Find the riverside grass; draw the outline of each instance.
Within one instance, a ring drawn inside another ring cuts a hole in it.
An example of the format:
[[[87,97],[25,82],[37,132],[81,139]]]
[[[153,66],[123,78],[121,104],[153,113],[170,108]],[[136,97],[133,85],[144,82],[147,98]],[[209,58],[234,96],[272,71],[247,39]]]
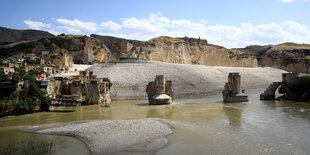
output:
[[[51,153],[53,148],[54,144],[53,142],[43,141],[26,140],[24,141],[23,141],[7,145],[8,146],[0,146],[0,154],[11,155],[20,155],[18,154],[27,155],[39,155],[47,153]]]

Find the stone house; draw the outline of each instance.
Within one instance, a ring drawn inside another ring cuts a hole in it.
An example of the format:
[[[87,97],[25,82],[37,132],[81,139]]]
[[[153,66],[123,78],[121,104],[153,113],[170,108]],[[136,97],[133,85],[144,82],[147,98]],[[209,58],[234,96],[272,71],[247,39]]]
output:
[[[11,63],[10,62],[10,61],[6,59],[6,60],[1,61],[3,62],[3,64]]]
[[[35,54],[31,53],[27,54],[26,55],[26,59],[29,60],[34,60],[35,61],[37,57],[36,56]]]
[[[15,69],[10,67],[1,67],[0,70],[0,72],[2,72],[7,75],[7,74],[12,73],[16,72],[15,71]]]
[[[47,56],[49,53],[49,51],[41,51],[41,56]]]
[[[22,88],[24,84],[24,80],[19,80],[17,86],[18,84],[18,88],[21,89]]]
[[[36,72],[31,74],[34,75],[37,81],[38,80],[45,80],[46,78],[46,74],[43,72]]]
[[[73,77],[73,81],[80,81],[80,76],[78,75],[74,76]]]
[[[43,71],[47,73],[52,74],[53,72],[53,67],[49,67],[45,66],[44,68],[43,66]]]
[[[5,67],[12,68],[14,67],[14,64],[9,62],[4,63],[3,61],[3,65],[2,63],[1,67]]]
[[[38,65],[34,64],[28,64],[30,65],[26,65],[23,67],[26,72],[33,70],[37,70],[42,68]]]
[[[21,57],[16,60],[21,63],[24,62],[25,59]]]
[[[40,58],[36,58],[36,62],[37,64],[44,65],[45,63],[45,59]]]

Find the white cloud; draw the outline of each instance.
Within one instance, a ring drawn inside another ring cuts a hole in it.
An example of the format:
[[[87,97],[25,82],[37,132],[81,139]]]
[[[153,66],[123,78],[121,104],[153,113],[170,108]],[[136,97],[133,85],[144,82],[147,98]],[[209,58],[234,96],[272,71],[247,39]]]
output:
[[[27,20],[25,20],[24,23],[28,25],[29,28],[34,29],[41,30],[43,28],[48,28],[52,27],[48,24],[46,24],[42,22]]]
[[[199,38],[198,37],[207,39],[211,43],[221,45],[229,48],[242,47],[249,45],[258,44],[262,45],[267,44],[275,44],[288,41],[303,43],[310,43],[310,28],[305,25],[292,21],[285,21],[281,23],[275,23],[256,25],[249,23],[242,23],[238,26],[226,25],[209,25],[205,24],[205,21],[195,22],[188,20],[172,20],[160,14],[151,14],[148,18],[138,19],[133,17],[129,18],[124,18],[121,24],[120,24],[122,28],[116,33],[102,33],[105,35],[113,35],[118,37],[122,37],[130,39],[147,40],[159,36],[163,36],[182,37],[186,36]]]
[[[121,28],[122,27],[118,24],[114,22],[110,21],[106,22],[102,22],[100,25],[103,29],[116,32],[120,30]]]
[[[123,18],[121,22],[107,21],[100,24],[99,29],[96,23],[86,22],[82,22],[78,20],[56,19],[59,24],[48,31],[56,33],[60,32],[76,34],[84,34],[90,32],[105,35],[112,35],[112,36],[130,39],[141,40],[145,41],[155,37],[161,36],[182,37],[186,37],[184,36],[207,39],[209,43],[220,45],[229,48],[242,47],[255,44],[263,45],[268,44],[275,44],[288,41],[300,43],[310,43],[310,27],[294,21],[286,21],[278,23],[261,24],[257,25],[250,23],[242,23],[239,25],[213,25],[207,24],[203,19],[198,22],[182,19],[178,20],[170,19],[159,13],[156,14],[152,14],[145,18],[140,19],[133,17],[127,18]],[[51,26],[45,23],[45,27],[49,27]]]
[[[207,24],[207,21],[203,19],[202,20],[201,18],[200,23]]]
[[[80,29],[74,27],[64,26],[57,26],[56,28],[59,30],[64,30],[70,33],[75,34],[81,34],[82,33]]]
[[[63,26],[58,27],[61,28],[65,29],[70,32],[75,33],[81,33],[83,31],[90,32],[94,32],[98,31],[98,27],[96,23],[92,22],[83,22],[76,19],[72,20],[64,19],[57,19],[56,22],[60,24],[65,25]]]
[[[295,1],[301,1],[305,2],[310,1],[310,0],[281,0],[282,2],[289,3]]]
[[[283,2],[288,2],[286,3],[291,2],[295,0],[293,0],[280,0]]]

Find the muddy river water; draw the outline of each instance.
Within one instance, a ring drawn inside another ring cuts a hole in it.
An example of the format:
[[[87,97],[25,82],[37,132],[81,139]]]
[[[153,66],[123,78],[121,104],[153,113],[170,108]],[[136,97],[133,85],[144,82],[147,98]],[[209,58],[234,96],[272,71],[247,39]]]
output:
[[[78,107],[75,112],[60,113],[54,112],[43,112],[19,116],[0,118],[0,145],[4,145],[28,139],[53,141],[55,145],[53,154],[89,154],[84,144],[78,140],[70,137],[38,134],[26,132],[22,130],[32,127],[52,126],[56,124],[76,121],[116,119],[160,118],[163,122],[170,123],[173,127],[173,134],[168,136],[169,142],[168,146],[156,152],[157,155],[163,155],[172,154],[176,155],[203,154],[310,154],[310,104],[308,103],[285,101],[259,101],[259,95],[264,89],[248,90],[250,101],[246,103],[237,103],[223,104],[221,95],[210,96],[202,98],[175,100],[172,105],[153,106],[149,106],[146,101],[141,100],[129,101],[114,101],[109,108],[103,108],[96,105]]]

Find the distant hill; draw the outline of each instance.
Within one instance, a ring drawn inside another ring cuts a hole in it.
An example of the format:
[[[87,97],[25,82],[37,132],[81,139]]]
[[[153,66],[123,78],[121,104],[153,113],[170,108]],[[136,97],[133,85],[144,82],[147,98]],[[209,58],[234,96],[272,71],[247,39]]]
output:
[[[20,42],[23,41],[36,40],[40,39],[44,37],[50,36],[54,36],[54,35],[50,33],[45,31],[35,30],[20,30],[12,29],[1,27],[0,28],[0,45],[4,45],[12,43]]]

